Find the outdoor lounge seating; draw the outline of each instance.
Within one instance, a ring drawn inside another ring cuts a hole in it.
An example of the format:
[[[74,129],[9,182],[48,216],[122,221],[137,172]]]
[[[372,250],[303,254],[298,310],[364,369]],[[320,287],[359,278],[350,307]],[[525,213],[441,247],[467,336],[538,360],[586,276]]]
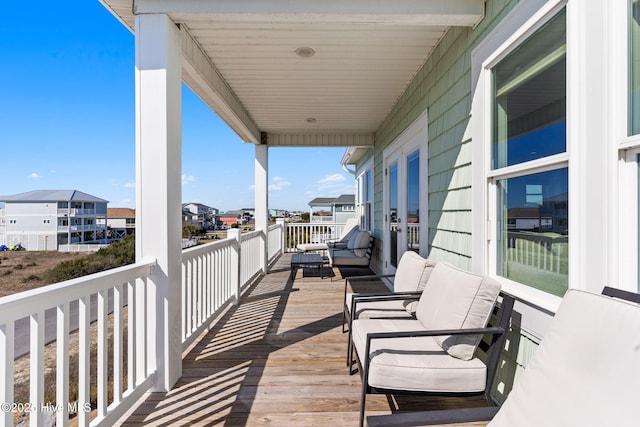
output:
[[[453,394],[465,396],[484,396],[490,402],[489,394],[513,308],[514,298],[500,292],[500,285],[493,279],[460,270],[440,261],[433,270],[416,308],[416,319],[355,319],[351,326],[353,347],[356,351],[362,378],[362,388],[360,425],[363,424],[367,393],[406,393]],[[484,334],[490,336],[488,348],[483,346],[486,356],[484,363],[475,353]],[[494,326],[486,327],[499,295],[502,300],[496,313]]]
[[[330,265],[333,267],[368,267],[370,263],[373,247],[374,238],[367,230],[359,230],[350,237],[345,248],[335,247],[336,248],[329,247],[328,252]]]
[[[566,294],[540,345],[504,403],[487,426],[492,427],[534,427],[542,426],[561,427],[629,426],[638,424],[637,399],[637,388],[640,381],[640,295],[606,287],[602,295],[571,289]],[[437,411],[428,413],[421,412],[372,417],[367,418],[370,426],[423,425],[491,419],[493,413],[484,418],[475,416],[481,411],[472,411],[463,415],[458,411]]]
[[[415,307],[436,262],[424,258],[412,251],[406,251],[401,258],[394,274],[372,275],[352,276],[345,278],[343,312],[343,333],[347,330],[345,326],[350,324],[352,319],[360,318],[412,317],[415,313]],[[384,278],[393,278],[393,291],[389,292],[372,294],[357,293],[347,292],[350,284],[353,290],[354,283],[374,280]]]
[[[347,277],[345,281],[343,311],[343,332],[347,332],[345,327],[347,324],[349,329],[347,356],[347,365],[351,370],[352,362],[351,339],[351,322],[357,318],[415,318],[415,307],[435,265],[434,261],[428,260],[411,251],[406,251],[401,258],[395,274],[355,276]],[[354,293],[346,292],[350,283],[353,289],[354,282],[367,281],[386,277],[394,277],[393,292],[379,293]]]
[[[349,240],[358,230],[358,220],[355,218],[350,218],[345,223],[340,236],[336,239],[330,239],[324,242],[299,244],[296,246],[297,250],[302,252],[325,251],[330,248],[345,248]]]

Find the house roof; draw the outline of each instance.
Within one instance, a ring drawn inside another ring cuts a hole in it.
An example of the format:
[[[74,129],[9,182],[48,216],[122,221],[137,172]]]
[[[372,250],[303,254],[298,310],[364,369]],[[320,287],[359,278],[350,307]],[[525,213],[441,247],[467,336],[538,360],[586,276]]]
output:
[[[201,203],[191,202],[189,203],[183,203],[182,206],[184,208],[187,206],[192,205],[196,206],[198,209],[211,210],[216,209]]]
[[[135,209],[127,208],[108,208],[107,211],[107,217],[110,218],[135,218]]]
[[[336,198],[334,197],[319,197],[312,200],[307,204],[311,207],[324,207],[333,206],[339,204],[355,204],[355,195],[343,194]]]
[[[35,190],[29,192],[21,193],[10,196],[0,196],[0,201],[5,202],[47,202],[70,201],[95,202],[100,203],[108,203],[108,201],[77,190]]]
[[[347,204],[351,205],[355,204],[355,195],[351,194],[345,194],[341,195],[333,201],[333,205],[343,205]]]
[[[474,27],[484,18],[484,0],[405,0],[383,1],[359,0],[259,0],[212,1],[196,0],[101,0],[102,4],[130,31],[134,33],[135,17],[150,14],[164,14],[179,26],[183,58],[182,73],[184,82],[246,142],[267,143],[271,146],[333,146],[372,147],[375,133],[449,29],[455,26]]]
[[[336,199],[333,197],[328,197],[330,198],[324,197],[316,197],[307,204],[311,207],[316,207],[316,206],[320,207],[331,206],[333,201]]]

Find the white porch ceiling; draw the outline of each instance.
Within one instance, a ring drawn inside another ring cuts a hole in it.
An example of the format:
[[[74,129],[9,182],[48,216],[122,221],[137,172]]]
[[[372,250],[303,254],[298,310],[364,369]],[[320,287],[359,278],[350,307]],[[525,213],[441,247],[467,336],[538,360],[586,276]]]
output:
[[[260,132],[267,132],[270,145],[291,146],[320,145],[353,146],[372,146],[375,132],[448,29],[452,25],[473,26],[483,18],[484,0],[399,0],[389,1],[355,0],[291,1],[287,0],[100,0],[129,30],[134,31],[135,13],[165,13],[183,29],[183,80],[246,141],[260,144]],[[308,59],[295,54],[299,47],[311,47],[316,53]]]

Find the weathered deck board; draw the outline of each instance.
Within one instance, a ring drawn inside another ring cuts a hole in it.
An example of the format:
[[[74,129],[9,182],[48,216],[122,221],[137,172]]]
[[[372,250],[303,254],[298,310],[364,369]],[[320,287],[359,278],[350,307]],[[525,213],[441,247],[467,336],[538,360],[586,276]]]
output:
[[[221,316],[221,320],[185,355],[182,376],[172,392],[149,394],[144,401],[121,425],[129,426],[146,425],[166,426],[170,425],[281,426],[318,426],[357,425],[361,385],[359,375],[349,375],[345,362],[347,336],[341,332],[343,291],[344,282],[335,268],[333,281],[328,277],[321,279],[316,269],[300,269],[293,281],[289,277],[289,255],[280,258],[269,274],[247,289],[239,306],[232,307]],[[374,395],[367,398],[367,415],[388,414],[393,410],[444,409],[456,399],[411,398],[401,397],[390,399],[381,395]],[[359,285],[358,292],[387,289],[379,281]]]

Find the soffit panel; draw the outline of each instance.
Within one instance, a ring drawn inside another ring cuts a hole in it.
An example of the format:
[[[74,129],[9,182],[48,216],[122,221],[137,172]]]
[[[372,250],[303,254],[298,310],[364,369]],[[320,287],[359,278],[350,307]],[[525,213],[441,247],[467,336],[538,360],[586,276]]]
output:
[[[396,2],[380,2],[327,0],[323,2],[291,2],[282,0],[209,2],[205,1],[139,0],[101,0],[122,23],[133,30],[135,13],[166,13],[189,34],[261,131],[276,134],[311,134],[336,135],[373,134],[378,128],[451,25],[475,25],[482,18],[483,0],[403,0]],[[316,52],[312,58],[301,58],[294,53],[298,47],[310,47]],[[209,103],[215,98],[204,92],[196,94]],[[214,103],[210,106],[216,111],[222,108]],[[196,81],[186,74],[184,81]],[[184,68],[185,74],[194,69]]]

